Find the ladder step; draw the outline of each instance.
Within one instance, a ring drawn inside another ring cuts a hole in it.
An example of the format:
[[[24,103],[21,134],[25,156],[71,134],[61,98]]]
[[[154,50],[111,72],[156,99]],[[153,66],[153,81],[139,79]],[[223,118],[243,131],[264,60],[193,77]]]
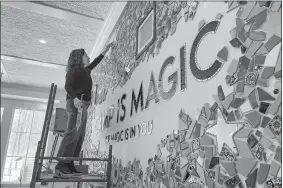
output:
[[[54,182],[92,182],[103,183],[104,186],[106,182],[106,180],[105,179],[93,178],[94,177],[90,178],[79,178],[73,177],[71,178],[66,179],[60,178],[54,178],[40,179],[36,181],[39,182],[43,183]]]
[[[70,157],[42,157],[39,159],[51,159],[55,160],[59,161],[57,160],[64,161],[71,161],[69,160],[77,161],[81,161],[79,160],[86,161],[108,161],[108,158],[86,158]]]

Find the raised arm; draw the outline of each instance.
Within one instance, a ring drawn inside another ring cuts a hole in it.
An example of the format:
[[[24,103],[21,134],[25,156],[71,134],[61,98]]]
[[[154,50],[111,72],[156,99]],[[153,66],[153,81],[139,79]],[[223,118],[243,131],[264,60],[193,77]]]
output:
[[[91,62],[86,68],[87,69],[91,70],[90,71],[96,67],[101,61],[104,57],[104,56],[105,55],[101,54]]]
[[[92,61],[86,68],[87,69],[91,71],[92,70],[99,64],[104,57],[105,55],[113,45],[113,43],[111,43],[105,46],[105,47],[99,56]]]

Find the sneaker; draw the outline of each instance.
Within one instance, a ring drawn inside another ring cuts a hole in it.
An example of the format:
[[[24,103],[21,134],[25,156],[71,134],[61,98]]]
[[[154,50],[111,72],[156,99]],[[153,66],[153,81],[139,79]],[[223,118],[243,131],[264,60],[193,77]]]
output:
[[[55,168],[55,176],[53,177],[58,178],[69,178],[75,175],[73,173],[71,170],[70,171],[67,164],[62,163],[58,163]]]
[[[73,162],[72,162],[68,164],[68,169],[76,176],[82,175],[83,173],[77,170],[75,167]]]

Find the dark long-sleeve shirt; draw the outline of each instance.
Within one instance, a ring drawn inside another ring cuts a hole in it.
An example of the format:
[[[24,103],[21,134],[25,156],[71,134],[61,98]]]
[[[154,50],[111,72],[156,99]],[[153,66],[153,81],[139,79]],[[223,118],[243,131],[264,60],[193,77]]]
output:
[[[81,99],[81,95],[84,94],[83,99],[83,100],[87,101],[91,100],[92,80],[90,73],[91,73],[91,70],[95,68],[100,62],[103,58],[104,56],[101,54],[90,63],[87,67],[83,68],[75,68],[69,71],[66,76],[65,89],[67,93],[67,99],[69,98],[73,99],[77,97],[79,99]]]

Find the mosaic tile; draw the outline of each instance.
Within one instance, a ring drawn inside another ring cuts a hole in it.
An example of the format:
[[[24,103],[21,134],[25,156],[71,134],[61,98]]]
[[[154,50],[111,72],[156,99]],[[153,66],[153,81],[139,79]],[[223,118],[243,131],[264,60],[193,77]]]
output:
[[[266,45],[262,45],[256,52],[256,54],[261,55],[265,55],[269,53],[269,52],[265,46]]]
[[[248,17],[256,3],[257,2],[248,2],[247,5],[246,4],[243,8],[243,11],[240,17],[240,19],[244,20]]]
[[[246,114],[245,116],[250,123],[251,123],[254,128],[258,127],[260,123],[262,115],[257,111],[253,110],[255,111],[252,111]]]
[[[245,80],[245,84],[249,85],[250,86],[254,86],[252,87],[256,86],[257,81],[258,77],[258,73],[254,72],[250,72],[246,75]]]
[[[278,115],[274,117],[268,124],[268,126],[273,133],[278,136],[282,131],[282,117],[281,119]]]
[[[282,163],[282,149],[279,145],[276,149],[275,156],[274,155],[274,160],[278,162],[278,163]]]
[[[266,129],[265,127],[263,132],[266,137],[270,139],[274,139],[275,137],[275,136],[271,130],[268,128],[270,127],[266,127]]]
[[[242,96],[244,93],[245,82],[246,81],[242,80],[236,83],[236,87],[235,92],[236,92],[235,96],[238,97]]]
[[[248,36],[251,40],[256,41],[265,41],[266,37],[266,33],[262,31],[251,31]]]
[[[275,67],[264,67],[263,72],[262,70],[261,78],[266,79],[270,78],[274,73],[275,69]]]
[[[228,51],[227,47],[225,47],[221,49],[217,54],[217,59],[218,57],[220,61],[223,62],[227,62],[228,56]]]
[[[231,104],[234,99],[235,98],[234,93],[232,93],[228,95],[222,103],[224,109],[228,110],[229,109]]]
[[[235,98],[232,102],[230,106],[233,108],[237,108],[236,109],[240,107],[245,101],[245,99],[243,98]]]
[[[254,148],[258,143],[258,141],[256,137],[252,134],[248,137],[247,142],[250,148]]]
[[[237,171],[235,166],[235,162],[229,161],[221,161],[220,163],[224,168],[229,175],[229,176],[233,176],[237,174]]]
[[[227,188],[233,188],[238,184],[241,182],[241,181],[238,175],[235,175],[235,176],[226,181],[224,184]]]
[[[264,114],[266,114],[266,112],[267,112],[270,105],[270,103],[262,102],[260,103],[259,112],[260,112]]]
[[[213,169],[215,166],[219,164],[219,157],[212,157],[212,158],[209,165],[209,169]]]
[[[232,161],[235,159],[235,155],[229,146],[225,143],[224,143],[221,150],[220,154],[219,154],[221,159],[223,160]]]
[[[258,160],[262,161],[263,151],[264,153],[264,148],[261,143],[258,143],[252,150],[252,151],[254,155]]]
[[[269,148],[272,144],[272,142],[264,136],[261,136],[260,140],[259,140],[261,144],[262,144],[264,148]]]
[[[252,129],[244,127],[242,128],[237,132],[234,134],[234,137],[237,138],[249,138],[247,137],[251,134],[252,130]]]
[[[267,181],[265,183],[265,187],[268,188],[273,188],[282,187],[282,179],[281,178],[273,177],[271,178]]]
[[[265,7],[257,6],[258,5],[254,6],[251,12],[247,18],[246,20],[249,20],[253,18],[265,9],[263,8]]]
[[[229,178],[230,177],[223,174],[220,172],[219,175],[218,182],[220,185],[224,185],[224,181],[225,183]]]
[[[261,41],[253,41],[249,48],[248,49],[246,53],[246,55],[248,58],[252,58],[255,54],[260,48],[263,44]]]
[[[245,141],[241,141],[237,139],[235,139],[235,144],[238,150],[240,156],[247,158],[251,158],[253,159],[254,157],[248,145]]]
[[[277,72],[274,74],[274,77],[277,79],[282,79],[282,71],[281,70]]]
[[[270,172],[269,170],[269,175],[276,177],[280,168],[280,165],[274,161],[271,162]]]
[[[235,38],[231,40],[230,43],[233,47],[238,48],[242,45],[241,41],[237,38]]]
[[[252,22],[253,23],[252,28],[254,30],[260,29],[265,22],[266,22],[268,15],[267,9],[264,10],[258,14],[253,18],[252,18],[250,22]]]
[[[251,188],[255,188],[256,186],[256,182],[258,169],[257,167],[247,178],[245,181],[247,187]]]
[[[275,34],[272,36],[271,36],[265,44],[266,49],[270,52],[275,46],[281,42],[281,37],[280,37]]]
[[[259,101],[274,101],[275,99],[275,98],[271,96],[268,92],[264,90],[259,87],[257,87],[257,91],[259,99]]]

